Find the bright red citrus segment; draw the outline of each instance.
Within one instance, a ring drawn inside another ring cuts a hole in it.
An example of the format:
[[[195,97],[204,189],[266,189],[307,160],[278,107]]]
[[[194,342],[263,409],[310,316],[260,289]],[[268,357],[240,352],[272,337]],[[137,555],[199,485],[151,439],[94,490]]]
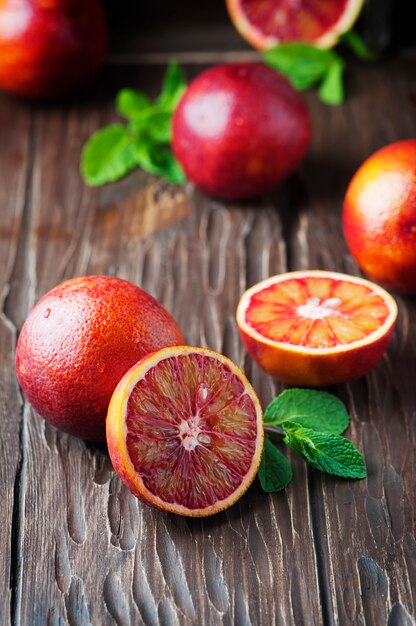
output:
[[[390,311],[382,297],[367,286],[328,278],[300,278],[278,282],[252,295],[247,308],[245,318],[248,325],[265,337],[273,341],[311,348],[326,348],[348,344],[363,339],[376,330],[386,321]]]
[[[128,400],[126,418],[126,447],[135,471],[140,477],[146,489],[164,502],[192,509],[202,509],[214,505],[232,495],[251,469],[258,438],[258,422],[256,408],[242,381],[228,366],[209,356],[193,352],[167,358],[159,362],[136,383]]]
[[[293,0],[282,0],[271,2],[271,0],[241,0],[241,9],[252,26],[259,29],[264,36],[278,36],[280,42],[295,41],[313,41],[325,33],[340,20],[345,11],[348,0],[329,1],[325,0],[305,0],[293,2]]]

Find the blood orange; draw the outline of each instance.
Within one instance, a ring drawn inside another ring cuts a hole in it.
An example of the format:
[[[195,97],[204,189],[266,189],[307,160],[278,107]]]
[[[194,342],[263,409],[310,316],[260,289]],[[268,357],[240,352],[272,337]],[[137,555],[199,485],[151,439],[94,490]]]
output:
[[[254,47],[260,49],[268,49],[280,43],[296,41],[309,42],[319,47],[330,48],[338,42],[339,36],[348,30],[356,20],[362,8],[364,0],[295,0],[235,0],[226,0],[227,7],[231,18],[235,26],[242,36]]]
[[[16,371],[19,382],[29,401],[42,417],[55,426],[73,435],[90,440],[105,440],[105,419],[109,402],[116,385],[129,368],[145,355],[169,345],[183,344],[184,340],[180,330],[172,316],[151,296],[135,285],[125,280],[109,276],[86,276],[65,281],[44,295],[32,310],[22,328],[16,349]]]
[[[293,172],[298,166],[304,157],[310,142],[310,121],[308,111],[302,99],[285,78],[270,68],[258,63],[229,63],[215,66],[204,71],[187,88],[174,114],[172,125],[172,144],[174,152],[189,179],[207,194],[226,200],[242,200],[268,192]]]
[[[416,138],[393,143],[383,147],[367,159],[356,172],[349,185],[345,198],[343,212],[343,225],[345,238],[352,255],[369,277],[386,287],[400,293],[416,294]]]
[[[397,306],[393,298],[379,286],[360,278],[332,272],[314,270],[288,273],[272,277],[259,283],[244,293],[237,308],[237,321],[243,343],[254,360],[269,373],[287,384],[303,386],[326,386],[343,382],[359,377],[372,368],[381,358],[387,346],[397,315]]]
[[[238,367],[224,356],[206,349],[183,346],[163,349],[144,358],[131,368],[118,385],[111,400],[107,417],[107,439],[110,456],[115,469],[132,492],[145,502],[165,511],[195,517],[201,517],[216,513],[230,506],[245,492],[257,473],[263,446],[263,432],[262,411],[257,397],[250,384]]]

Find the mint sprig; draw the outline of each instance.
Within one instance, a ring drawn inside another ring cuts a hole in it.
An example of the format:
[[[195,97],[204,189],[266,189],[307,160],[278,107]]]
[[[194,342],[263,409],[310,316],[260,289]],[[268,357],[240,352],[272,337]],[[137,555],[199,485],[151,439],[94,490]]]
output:
[[[97,186],[116,181],[120,179],[137,167],[155,175],[159,176],[172,183],[182,183],[186,181],[185,174],[173,155],[170,146],[172,117],[178,103],[186,87],[186,80],[182,69],[177,63],[170,63],[163,80],[161,94],[152,102],[145,93],[132,89],[123,89],[116,95],[116,109],[119,115],[127,119],[125,124],[113,124],[103,128],[94,133],[85,144],[81,158],[81,172],[85,182],[91,186]]]
[[[292,469],[286,458],[267,437],[264,442],[264,448],[260,466],[258,471],[258,475],[262,488],[266,492],[273,492],[282,490],[292,481]]]
[[[292,43],[280,44],[264,52],[263,57],[265,63],[285,75],[296,89],[303,91],[318,84],[318,97],[327,105],[338,105],[342,103],[345,97],[343,81],[345,62],[339,54],[333,50],[319,48],[307,43],[293,42]],[[375,55],[365,44],[357,32],[351,30],[340,36],[340,42],[350,48],[358,58],[368,61],[376,59]]]
[[[264,412],[265,434],[273,439],[279,438],[313,467],[327,473],[345,478],[360,479],[366,476],[365,463],[360,453],[351,441],[341,436],[349,424],[349,416],[343,403],[335,396],[326,392],[307,389],[289,389],[283,392],[270,403]],[[292,470],[287,460],[271,441],[266,438],[262,459],[258,474],[263,490],[269,492],[284,489],[292,478]]]

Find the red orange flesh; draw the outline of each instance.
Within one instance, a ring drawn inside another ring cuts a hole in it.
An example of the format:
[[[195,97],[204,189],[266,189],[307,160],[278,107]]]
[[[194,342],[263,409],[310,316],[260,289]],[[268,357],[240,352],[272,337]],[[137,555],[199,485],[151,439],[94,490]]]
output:
[[[384,286],[400,293],[416,294],[416,139],[410,139],[391,144],[379,150],[363,163],[352,179],[346,194],[343,211],[343,227],[347,244],[356,261],[371,278]]]
[[[310,42],[317,46],[326,48],[334,45],[338,40],[339,36],[351,27],[360,13],[364,0],[299,0],[295,2],[288,0],[226,0],[227,7],[231,18],[238,31],[253,47],[260,49],[268,49],[280,43],[296,41]]]
[[[266,280],[249,289],[241,298],[237,312],[237,320],[243,343],[253,358],[269,373],[289,384],[304,386],[325,386],[347,381],[365,373],[379,361],[385,351],[397,314],[397,307],[392,297],[378,286],[359,278],[336,273],[316,270],[283,274]]]
[[[130,369],[116,388],[109,406],[107,421],[107,444],[114,468],[133,493],[148,504],[169,512],[195,517],[207,516],[222,510],[234,503],[246,490],[256,475],[260,461],[263,444],[262,411],[256,394],[239,368],[227,358],[207,349],[182,346],[163,349],[143,359]]]

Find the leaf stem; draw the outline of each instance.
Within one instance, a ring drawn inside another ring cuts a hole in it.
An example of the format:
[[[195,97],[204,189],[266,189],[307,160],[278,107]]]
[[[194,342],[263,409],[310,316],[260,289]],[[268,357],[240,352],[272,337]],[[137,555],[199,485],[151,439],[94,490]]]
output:
[[[264,424],[264,430],[267,434],[268,433],[274,437],[283,438],[284,438],[286,434],[284,430],[267,424]]]

